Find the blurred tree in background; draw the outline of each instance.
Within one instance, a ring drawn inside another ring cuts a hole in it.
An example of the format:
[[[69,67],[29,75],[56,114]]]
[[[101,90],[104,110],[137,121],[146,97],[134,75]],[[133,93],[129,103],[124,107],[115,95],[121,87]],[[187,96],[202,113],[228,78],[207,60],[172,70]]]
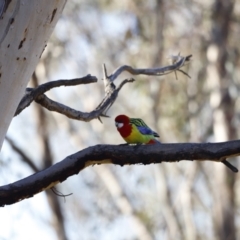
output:
[[[239,114],[240,106],[239,67],[240,1],[226,1],[222,0],[208,1],[166,1],[162,0],[136,1],[100,1],[72,0],[67,3],[63,14],[29,84],[34,87],[50,80],[79,77],[91,74],[102,78],[101,64],[105,63],[109,72],[124,64],[139,68],[149,68],[167,65],[169,56],[180,52],[184,55],[193,54],[194,58],[187,70],[192,79],[178,73],[177,78],[172,74],[162,77],[154,77],[136,76],[136,82],[125,86],[109,113],[111,118],[104,118],[102,125],[97,119],[88,123],[71,120],[57,113],[50,112],[34,104],[13,120],[3,147],[1,161],[1,185],[6,184],[50,166],[66,156],[86,147],[100,143],[119,144],[123,142],[114,125],[114,116],[123,113],[132,117],[139,117],[143,119],[160,134],[162,142],[218,142],[239,138]],[[11,206],[0,209],[7,225],[0,234],[0,239],[132,239],[184,239],[188,240],[199,239],[240,239],[239,214],[240,209],[239,174],[234,175],[222,164],[210,162],[183,162],[144,166],[96,166],[87,169],[56,187],[62,192],[74,194],[65,199],[57,197],[50,190]],[[51,98],[83,111],[91,111],[99,104],[104,94],[103,82],[99,80],[98,84],[82,85],[76,87],[55,89],[50,92]]]

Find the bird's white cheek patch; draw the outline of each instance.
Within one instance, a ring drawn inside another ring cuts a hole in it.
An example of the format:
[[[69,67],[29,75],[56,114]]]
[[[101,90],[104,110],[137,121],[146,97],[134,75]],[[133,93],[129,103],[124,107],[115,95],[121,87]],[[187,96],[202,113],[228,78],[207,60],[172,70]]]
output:
[[[116,123],[116,127],[118,128],[122,128],[124,124],[122,123]]]

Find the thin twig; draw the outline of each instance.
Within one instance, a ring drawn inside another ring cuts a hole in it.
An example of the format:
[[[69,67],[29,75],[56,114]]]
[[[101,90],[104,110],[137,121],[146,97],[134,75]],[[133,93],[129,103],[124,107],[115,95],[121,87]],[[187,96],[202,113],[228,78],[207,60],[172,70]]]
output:
[[[65,202],[65,198],[69,196],[73,195],[73,193],[68,194],[64,194],[60,192],[60,191],[55,188],[57,187],[52,187],[51,190],[56,196],[63,197],[64,198],[64,202]]]
[[[182,73],[187,76],[187,77],[191,79],[191,76],[187,73],[184,71],[180,69],[176,70]]]

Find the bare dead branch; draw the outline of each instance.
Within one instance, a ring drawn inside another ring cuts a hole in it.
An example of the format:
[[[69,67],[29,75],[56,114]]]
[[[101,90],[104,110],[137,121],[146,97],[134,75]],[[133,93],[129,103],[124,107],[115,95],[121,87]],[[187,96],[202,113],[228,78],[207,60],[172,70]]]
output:
[[[97,82],[97,78],[93,76],[89,75],[86,76],[81,78],[79,78],[68,80],[60,80],[48,82],[41,85],[36,88],[27,88],[24,96],[20,102],[18,106],[14,116],[15,116],[21,113],[21,111],[22,111],[31,104],[31,102],[38,98],[41,95],[53,88],[63,86],[73,86],[81,84],[87,84],[95,82]]]
[[[101,103],[98,105],[97,109],[101,109],[105,104],[106,106],[105,108],[104,106],[102,113],[98,116],[98,120],[102,123],[100,116],[101,117],[109,117],[105,114],[107,114],[108,109],[112,106],[116,99],[118,94],[118,91],[115,92],[116,87],[113,82],[112,83],[107,75],[107,71],[106,66],[104,63],[102,66],[103,75],[103,79],[105,88],[105,96]],[[112,93],[116,92],[115,93],[115,94]],[[109,102],[108,104],[106,103]]]
[[[55,111],[61,114],[63,114],[72,119],[84,121],[90,121],[93,119],[97,118],[101,121],[100,117],[108,117],[106,114],[109,109],[115,101],[122,86],[128,82],[135,81],[131,79],[124,80],[117,89],[113,82],[123,71],[127,71],[134,75],[142,74],[149,75],[153,75],[158,76],[165,75],[172,72],[180,71],[188,76],[184,71],[179,69],[191,60],[192,54],[185,57],[179,56],[172,56],[172,65],[167,66],[159,68],[147,69],[136,69],[129,66],[125,65],[119,68],[110,76],[107,75],[107,70],[105,64],[103,64],[103,78],[105,89],[105,96],[101,103],[97,107],[96,109],[88,113],[79,111],[71,108],[63,104],[61,104],[48,98],[44,93],[49,90],[56,87],[63,86],[72,86],[80,84],[85,84],[90,83],[97,82],[97,78],[88,74],[86,77],[69,80],[61,80],[49,82],[41,85],[35,88],[27,88],[24,96],[19,104],[14,116],[18,115],[20,113],[34,101],[40,104],[44,107],[51,111]]]
[[[134,82],[135,80],[132,78],[128,79],[126,79],[123,81],[122,82],[117,89],[113,88],[109,88],[107,93],[105,97],[102,102],[98,105],[97,109],[103,109],[102,115],[100,116],[106,116],[107,111],[108,111],[115,101],[117,97],[119,92],[126,83]],[[111,85],[114,85],[112,82]]]
[[[178,57],[176,61],[173,61],[173,64],[168,66],[156,68],[150,68],[140,69],[134,68],[130,66],[126,65],[122,66],[115,70],[113,74],[108,78],[112,81],[114,81],[122,72],[126,71],[132,74],[133,75],[138,75],[142,74],[143,75],[160,76],[168,74],[174,71],[178,70],[182,67],[187,63],[189,62],[192,55],[189,55],[185,57],[180,56],[176,56]]]
[[[45,95],[44,94],[39,96],[35,99],[36,102],[51,111],[54,111],[62,114],[68,117],[69,118],[77,120],[85,121],[87,122],[92,120],[101,116],[106,117],[106,112],[112,105],[116,99],[118,95],[118,93],[124,84],[128,83],[133,81],[133,79],[129,79],[122,82],[118,88],[111,91],[112,92],[108,91],[108,93],[97,107],[96,109],[90,112],[82,112],[69,107],[65,105],[52,100]]]
[[[155,163],[153,164],[164,162],[173,162],[185,160],[210,161],[221,162],[228,158],[240,155],[240,140],[236,140],[234,141],[215,143],[190,143],[172,144],[150,145],[98,145],[87,148],[67,157],[62,161],[46,169],[28,177],[11,184],[0,187],[0,206],[2,206],[15,203],[26,198],[29,198],[40,192],[53,187],[57,184],[64,181],[69,177],[78,173],[85,168],[97,164],[114,164],[122,166],[133,164],[143,164],[145,165]]]

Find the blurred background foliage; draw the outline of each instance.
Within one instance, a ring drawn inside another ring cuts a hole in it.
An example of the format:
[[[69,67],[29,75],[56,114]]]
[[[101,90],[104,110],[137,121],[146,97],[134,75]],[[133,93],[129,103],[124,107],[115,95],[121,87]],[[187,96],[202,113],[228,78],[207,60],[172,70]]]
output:
[[[97,144],[119,144],[123,142],[114,125],[115,116],[122,113],[134,117],[142,118],[149,126],[160,134],[162,143],[179,142],[212,142],[225,141],[239,138],[240,83],[239,72],[240,0],[222,0],[204,1],[150,0],[116,1],[70,0],[67,4],[37,67],[29,86],[33,87],[51,80],[76,78],[90,74],[98,77],[99,83],[55,89],[47,93],[51,98],[81,111],[91,111],[99,104],[104,96],[101,65],[105,62],[109,75],[118,67],[126,64],[138,68],[150,68],[168,65],[169,56],[180,53],[185,56],[192,53],[193,59],[185,69],[192,79],[178,72],[176,78],[174,73],[163,77],[135,76],[136,82],[128,84],[122,89],[117,100],[108,113],[112,118],[102,118],[103,124],[96,120],[85,122],[71,120],[57,113],[49,112],[36,104],[32,105],[12,121],[1,155],[1,185],[15,181],[52,165],[66,156],[89,146]],[[239,174],[234,174],[222,164],[210,162],[199,162],[195,161],[144,166],[98,166],[90,167],[56,187],[64,194],[73,193],[71,197],[61,198],[48,191],[39,194],[30,199],[1,209],[2,224],[0,239],[101,239],[108,240],[192,239],[240,239],[240,207]],[[116,86],[130,74],[122,74],[115,82]],[[232,159],[232,164],[238,165],[238,159]]]

